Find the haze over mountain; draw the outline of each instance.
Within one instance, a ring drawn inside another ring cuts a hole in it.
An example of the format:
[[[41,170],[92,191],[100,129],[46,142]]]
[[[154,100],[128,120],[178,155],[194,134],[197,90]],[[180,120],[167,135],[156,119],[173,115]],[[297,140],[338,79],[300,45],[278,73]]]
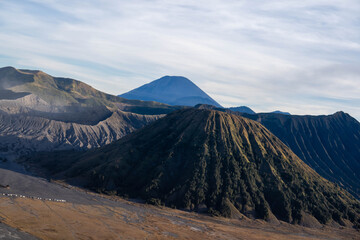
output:
[[[283,143],[259,123],[243,117],[212,110],[192,108],[171,113],[155,122],[109,145],[83,153],[69,152],[46,153],[26,160],[45,169],[55,178],[66,179],[71,182],[82,182],[86,186],[99,192],[114,193],[131,197],[140,197],[151,203],[192,210],[205,210],[212,214],[238,218],[245,216],[273,221],[277,219],[293,223],[308,224],[336,222],[343,225],[359,224],[360,202],[340,187],[324,179],[302,161]]]
[[[130,132],[143,126],[176,108],[162,103],[150,102],[135,100],[128,100],[101,92],[82,82],[66,78],[56,78],[37,70],[21,70],[10,67],[0,68],[0,156],[19,155],[35,151],[46,151],[77,148],[76,149],[97,147],[107,144],[122,137]]]
[[[165,76],[140,87],[118,96],[128,99],[133,99],[149,101],[154,101],[168,104],[172,105],[193,106],[200,104],[209,104],[218,107],[222,106],[219,104],[203,91],[191,81],[185,77],[177,76]]]

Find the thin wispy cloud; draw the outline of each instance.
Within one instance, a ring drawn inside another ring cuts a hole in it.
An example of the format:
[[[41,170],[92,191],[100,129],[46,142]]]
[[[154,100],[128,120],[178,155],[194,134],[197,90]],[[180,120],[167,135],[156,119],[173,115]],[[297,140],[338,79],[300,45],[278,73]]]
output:
[[[0,5],[0,64],[26,68],[39,68],[53,75],[72,77],[84,81],[101,90],[114,94],[120,94],[164,75],[181,75],[191,79],[220,103],[225,106],[247,105],[260,112],[278,109],[296,114],[329,114],[342,109],[360,120],[360,2],[356,0],[278,1],[255,0],[251,1],[150,1],[146,0],[134,1],[117,1],[113,0],[93,1],[44,0],[38,1],[21,1],[1,0]]]

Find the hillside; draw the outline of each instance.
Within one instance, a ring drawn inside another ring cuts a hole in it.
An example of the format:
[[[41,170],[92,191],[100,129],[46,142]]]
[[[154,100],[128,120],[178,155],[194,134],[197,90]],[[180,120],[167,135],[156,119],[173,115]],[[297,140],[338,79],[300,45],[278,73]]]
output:
[[[48,151],[68,149],[86,149],[102,146],[116,140],[162,116],[167,113],[173,111],[178,108],[160,103],[135,100],[129,100],[103,93],[82,82],[73,79],[53,77],[43,72],[36,70],[21,70],[10,67],[0,68],[0,158],[7,157],[11,158],[38,151]]]
[[[46,153],[25,160],[47,170],[52,177],[75,183],[82,182],[85,186],[100,192],[113,193],[134,198],[140,197],[148,202],[189,210],[206,211],[214,215],[239,218],[243,216],[273,221],[277,219],[293,223],[308,224],[337,222],[342,225],[359,224],[360,202],[338,186],[322,178],[302,161],[283,143],[259,123],[242,117],[217,111],[204,109],[190,109],[177,111],[109,145],[83,153],[70,152]]]
[[[248,114],[214,107],[209,105],[199,105],[195,108],[202,109],[212,109],[243,116],[259,122],[262,124],[283,142],[298,156],[318,173],[322,176],[329,180],[339,184],[360,200],[360,123],[349,115],[345,113],[341,112],[326,116],[311,116],[307,115],[303,116],[270,113]]]
[[[140,87],[118,96],[128,99],[133,99],[149,101],[153,101],[160,102],[172,105],[187,106],[194,106],[198,104],[208,104],[216,106],[221,107],[220,105],[191,81],[186,78],[178,76],[165,76],[157,80],[151,82]]]
[[[142,127],[159,118],[162,115],[142,115],[118,111],[113,113],[105,120],[93,125],[86,125],[77,123],[52,120],[40,117],[26,115],[24,114],[18,115],[0,114],[0,157],[14,158],[36,152],[41,151],[67,150],[72,149],[88,149],[103,146],[121,138],[131,132]]]
[[[84,124],[95,124],[109,117],[115,111],[119,110],[141,114],[149,114],[154,115],[161,114],[165,114],[174,110],[175,108],[162,103],[150,102],[135,100],[128,100],[101,92],[82,82],[73,79],[53,77],[41,71],[35,70],[21,70],[9,67],[0,68],[0,92],[2,93],[0,99],[0,110],[9,113],[25,113],[54,120]]]
[[[334,114],[326,116],[289,116],[277,114],[269,114],[243,115],[258,121],[262,124],[274,134],[283,142],[298,156],[306,163],[324,177],[341,185],[360,200],[360,123],[349,115],[343,112],[338,112]]]

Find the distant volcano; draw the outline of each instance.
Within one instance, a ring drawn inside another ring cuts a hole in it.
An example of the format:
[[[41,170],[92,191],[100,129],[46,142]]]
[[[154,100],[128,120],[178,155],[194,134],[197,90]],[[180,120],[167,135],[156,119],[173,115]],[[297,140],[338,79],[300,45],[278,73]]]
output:
[[[154,101],[171,105],[194,106],[198,104],[206,104],[213,105],[217,107],[221,107],[219,103],[214,100],[191,81],[185,77],[177,76],[165,76],[157,80],[151,82],[140,87],[118,96],[128,99],[140,100],[149,101]]]

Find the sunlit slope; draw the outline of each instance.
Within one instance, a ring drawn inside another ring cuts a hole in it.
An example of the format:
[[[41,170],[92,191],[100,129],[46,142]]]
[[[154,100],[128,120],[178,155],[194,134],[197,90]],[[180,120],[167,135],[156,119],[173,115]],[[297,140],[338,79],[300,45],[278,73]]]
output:
[[[322,176],[341,185],[355,196],[360,199],[360,123],[348,114],[342,112],[338,112],[327,116],[288,116],[276,114],[265,114],[247,115],[245,116],[258,121],[290,147],[293,152]]]
[[[101,92],[82,82],[73,79],[53,77],[43,72],[35,70],[21,70],[10,67],[0,68],[0,158],[11,158],[38,151],[48,151],[66,149],[87,149],[95,147],[99,147],[112,142],[141,127],[178,108],[160,103],[128,100]]]
[[[298,156],[318,173],[322,176],[329,180],[337,183],[343,187],[360,200],[360,123],[348,114],[343,112],[339,112],[329,115],[323,115],[317,116],[305,115],[301,116],[297,115],[289,115],[270,113],[249,114],[236,112],[227,109],[223,109],[208,105],[199,105],[195,108],[204,109],[214,109],[238,115],[258,121],[262,124],[282,141]]]
[[[24,112],[30,112],[35,115],[62,121],[75,122],[86,124],[93,124],[110,116],[113,111],[120,110],[143,114],[166,114],[175,108],[161,103],[132,100],[128,100],[101,92],[82,82],[68,78],[61,78],[53,77],[41,71],[33,70],[21,70],[10,67],[5,67],[0,69],[0,90],[2,93],[0,99],[1,110],[13,113]],[[78,113],[82,113],[81,117]]]

